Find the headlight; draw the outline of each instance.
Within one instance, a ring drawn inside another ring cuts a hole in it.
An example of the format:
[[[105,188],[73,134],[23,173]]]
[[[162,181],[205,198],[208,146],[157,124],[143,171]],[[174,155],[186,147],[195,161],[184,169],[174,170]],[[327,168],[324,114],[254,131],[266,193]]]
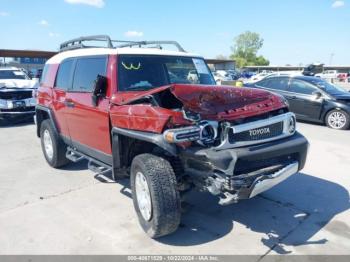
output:
[[[29,101],[29,105],[31,106],[35,106],[36,104],[36,99],[34,98],[30,98]]]
[[[212,143],[217,138],[218,132],[218,123],[213,121],[202,121],[199,126],[201,130],[200,133],[200,141],[198,142],[201,142],[206,145]]]
[[[165,131],[163,135],[165,140],[170,143],[179,143],[191,141],[195,141],[199,139],[200,139],[200,127],[194,126],[190,126],[192,127],[187,127],[175,129],[170,129],[166,131]]]
[[[197,126],[183,127],[185,128],[170,129],[164,132],[163,136],[166,141],[170,143],[179,143],[195,141],[202,145],[207,145],[213,142],[217,138],[218,134],[218,123],[213,121],[203,121]]]
[[[3,109],[7,109],[8,108],[7,103],[7,101],[2,99],[0,99],[0,108]]]
[[[32,97],[36,99],[37,98],[38,90],[37,89],[33,89],[32,92]]]

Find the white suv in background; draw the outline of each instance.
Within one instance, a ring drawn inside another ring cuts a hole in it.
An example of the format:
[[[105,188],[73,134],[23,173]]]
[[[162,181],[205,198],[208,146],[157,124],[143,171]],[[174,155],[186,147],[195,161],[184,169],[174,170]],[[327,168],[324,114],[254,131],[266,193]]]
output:
[[[333,79],[337,79],[339,74],[341,74],[336,70],[326,70],[322,73],[320,73],[315,75],[316,77],[320,77],[320,78],[328,80]]]
[[[217,85],[221,85],[222,81],[231,81],[233,80],[230,74],[224,70],[218,70],[214,72],[213,71],[213,75]]]

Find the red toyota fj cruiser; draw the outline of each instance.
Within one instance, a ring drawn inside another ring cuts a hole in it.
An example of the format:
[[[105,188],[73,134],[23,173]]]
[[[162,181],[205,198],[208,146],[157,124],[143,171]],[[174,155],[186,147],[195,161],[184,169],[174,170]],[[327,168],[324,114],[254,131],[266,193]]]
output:
[[[99,174],[111,173],[115,181],[126,174],[130,176],[134,204],[141,226],[150,237],[155,238],[175,232],[180,222],[181,208],[180,194],[194,188],[219,196],[219,204],[224,205],[251,198],[281,182],[304,167],[308,145],[307,140],[296,131],[295,116],[289,112],[287,102],[280,96],[263,90],[217,86],[207,65],[202,57],[185,52],[178,43],[169,41],[149,42],[131,42],[113,41],[107,36],[90,36],[71,40],[62,44],[60,53],[48,60],[45,66],[37,96],[38,102],[36,109],[37,134],[41,139],[42,150],[49,165],[56,168],[71,162],[88,159],[88,167]],[[107,47],[93,47],[85,44],[89,41],[107,43]],[[179,51],[164,51],[164,45],[174,44]]]

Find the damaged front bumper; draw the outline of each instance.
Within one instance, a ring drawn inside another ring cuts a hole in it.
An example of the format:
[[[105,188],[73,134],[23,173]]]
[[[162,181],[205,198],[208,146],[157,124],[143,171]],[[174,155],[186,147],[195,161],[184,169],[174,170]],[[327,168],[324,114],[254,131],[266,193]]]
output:
[[[194,184],[198,187],[220,197],[219,204],[224,205],[234,203],[241,199],[249,199],[271,188],[296,173],[304,167],[306,159],[308,144],[307,140],[300,134],[296,132],[293,136],[271,142],[240,148],[228,149],[217,151],[211,148],[189,148],[181,152],[180,156],[185,167],[185,171],[191,178]]]

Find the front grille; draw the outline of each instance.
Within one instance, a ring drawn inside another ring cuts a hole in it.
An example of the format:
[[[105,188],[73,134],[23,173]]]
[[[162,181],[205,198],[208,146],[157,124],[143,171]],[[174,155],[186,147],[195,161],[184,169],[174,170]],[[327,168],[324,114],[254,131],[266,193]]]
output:
[[[239,142],[243,142],[256,141],[263,140],[276,137],[281,135],[283,132],[283,122],[279,122],[274,124],[273,124],[256,128],[238,133],[234,133],[232,128],[231,130],[230,128],[229,135],[229,141],[231,144]]]
[[[16,91],[0,92],[0,99],[9,100],[20,100],[30,98],[32,97],[32,91],[26,91],[20,90],[22,91]]]

